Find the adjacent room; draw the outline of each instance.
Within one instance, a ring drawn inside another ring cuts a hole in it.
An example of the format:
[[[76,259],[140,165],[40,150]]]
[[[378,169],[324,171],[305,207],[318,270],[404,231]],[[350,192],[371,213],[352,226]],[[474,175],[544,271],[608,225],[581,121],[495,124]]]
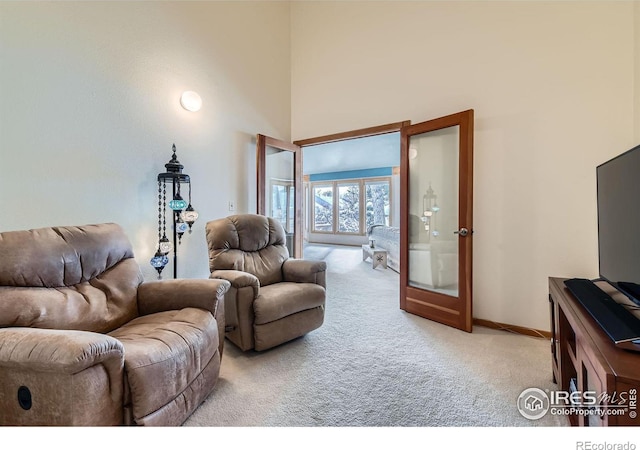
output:
[[[555,390],[601,390],[581,355],[591,352],[570,315],[562,322],[551,277],[597,279],[599,274],[596,166],[640,144],[640,1],[487,1],[10,1],[0,1],[0,318],[0,425],[94,425],[93,417],[109,424],[215,427],[567,428],[571,425],[616,425],[612,418],[595,423],[558,414],[526,415]],[[558,362],[560,345],[569,345],[573,373],[566,380]],[[640,368],[640,353],[628,351],[626,368]],[[570,321],[576,336],[560,343],[555,326],[564,334]],[[122,361],[111,363],[99,358],[123,351]],[[50,366],[53,357],[68,357],[67,365]],[[71,399],[89,390],[93,393],[75,404]],[[97,365],[79,370],[88,357]],[[632,376],[624,389],[636,389]],[[270,157],[285,158],[270,167]]]

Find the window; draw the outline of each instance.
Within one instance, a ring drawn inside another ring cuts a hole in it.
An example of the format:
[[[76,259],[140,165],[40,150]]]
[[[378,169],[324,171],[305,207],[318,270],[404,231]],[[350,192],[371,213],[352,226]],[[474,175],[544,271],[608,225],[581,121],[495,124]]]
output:
[[[390,225],[390,178],[376,178],[374,179],[364,179],[332,181],[311,183],[311,191],[313,195],[312,228],[311,232],[339,234],[349,234],[366,235],[369,227],[375,224]]]
[[[366,225],[368,229],[371,225],[382,224],[389,226],[390,222],[389,218],[390,208],[390,185],[388,180],[383,181],[366,181],[365,184],[366,197],[365,201],[366,207]]]
[[[360,183],[340,183],[338,186],[338,232],[345,233],[360,233]]]
[[[271,217],[277,219],[283,226],[286,233],[293,233],[294,231],[295,206],[294,201],[294,187],[292,183],[283,181],[271,181]]]
[[[314,205],[313,231],[329,232],[333,232],[333,185],[325,185],[323,186],[314,186],[312,190],[314,197],[313,205]]]

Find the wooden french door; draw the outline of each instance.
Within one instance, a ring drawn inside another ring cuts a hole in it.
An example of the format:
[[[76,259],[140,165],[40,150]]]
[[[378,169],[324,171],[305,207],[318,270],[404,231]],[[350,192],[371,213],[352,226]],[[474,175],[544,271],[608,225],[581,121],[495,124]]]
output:
[[[400,277],[400,309],[468,332],[472,332],[472,278],[473,188],[473,109],[416,124],[405,126],[401,128],[400,209],[401,230],[400,247],[401,272]]]
[[[256,150],[257,164],[257,213],[277,219],[284,226],[287,246],[292,257],[301,258],[303,246],[302,221],[302,151],[297,145],[270,137],[258,134]]]

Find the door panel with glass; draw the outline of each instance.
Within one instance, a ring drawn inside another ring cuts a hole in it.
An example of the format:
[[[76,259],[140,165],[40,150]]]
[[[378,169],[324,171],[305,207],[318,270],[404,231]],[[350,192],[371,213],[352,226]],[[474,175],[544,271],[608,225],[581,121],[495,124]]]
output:
[[[472,328],[472,267],[471,263],[472,237],[473,111],[469,110],[430,121],[403,127],[401,133],[401,260],[405,270],[401,270],[401,309],[470,332]]]
[[[301,193],[302,183],[302,154],[299,147],[293,144],[263,135],[257,135],[257,213],[276,219],[282,224],[285,231],[287,247],[291,256],[298,258],[302,256],[302,197]]]

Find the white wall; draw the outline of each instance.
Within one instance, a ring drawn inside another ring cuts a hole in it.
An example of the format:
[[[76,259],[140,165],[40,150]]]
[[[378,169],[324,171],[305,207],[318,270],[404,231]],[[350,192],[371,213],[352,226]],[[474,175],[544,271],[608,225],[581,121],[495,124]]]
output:
[[[112,221],[121,223],[130,238],[137,258],[147,278],[157,277],[148,262],[155,251],[157,239],[157,176],[171,156],[171,146],[175,142],[179,159],[192,179],[194,207],[201,213],[191,236],[185,236],[179,252],[179,277],[208,277],[208,258],[204,232],[205,221],[228,215],[228,200],[235,200],[238,212],[255,212],[255,133],[263,133],[283,139],[290,138],[290,13],[288,3],[272,2],[0,2],[0,231],[58,225],[74,225]],[[179,107],[179,96],[183,90],[196,90],[204,100],[201,112],[191,113]],[[171,278],[172,267],[166,267],[164,275]]]
[[[638,74],[638,44],[634,44],[634,24],[638,28],[638,6],[630,2],[425,2],[293,2],[292,7],[292,139],[301,139],[409,119],[414,123],[471,108],[475,110],[475,166],[474,317],[540,329],[549,329],[547,280],[549,276],[597,276],[595,166],[638,143],[638,96],[634,97],[634,79]]]

